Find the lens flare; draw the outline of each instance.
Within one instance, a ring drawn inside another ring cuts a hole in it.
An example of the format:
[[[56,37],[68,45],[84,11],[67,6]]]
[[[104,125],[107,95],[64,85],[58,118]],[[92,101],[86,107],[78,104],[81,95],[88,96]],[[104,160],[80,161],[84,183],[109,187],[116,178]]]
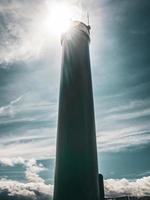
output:
[[[61,4],[55,4],[51,6],[50,13],[50,25],[51,29],[54,33],[59,34],[65,32],[69,29],[71,22],[72,16],[71,9],[68,4],[63,3]]]

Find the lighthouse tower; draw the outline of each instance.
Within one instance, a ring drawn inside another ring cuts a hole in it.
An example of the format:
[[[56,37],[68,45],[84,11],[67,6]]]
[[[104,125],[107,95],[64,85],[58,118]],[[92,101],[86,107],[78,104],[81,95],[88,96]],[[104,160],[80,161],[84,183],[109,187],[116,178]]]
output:
[[[57,139],[56,160],[55,172],[54,193],[53,200],[99,200],[99,181],[98,170],[97,153],[96,142],[95,123],[94,112],[93,97],[91,73],[89,52],[90,32],[90,26],[78,21],[73,21],[70,29],[62,35],[62,63],[61,74],[60,91],[59,102],[58,125]]]

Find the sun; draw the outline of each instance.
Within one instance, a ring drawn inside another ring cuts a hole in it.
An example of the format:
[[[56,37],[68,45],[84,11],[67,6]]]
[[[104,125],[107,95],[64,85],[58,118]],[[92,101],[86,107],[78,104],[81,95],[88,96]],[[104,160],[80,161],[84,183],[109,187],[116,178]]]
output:
[[[50,12],[50,16],[49,21],[51,29],[51,31],[55,33],[56,34],[60,34],[65,32],[70,28],[72,17],[71,7],[68,5],[64,3],[56,3],[52,5],[51,4]]]

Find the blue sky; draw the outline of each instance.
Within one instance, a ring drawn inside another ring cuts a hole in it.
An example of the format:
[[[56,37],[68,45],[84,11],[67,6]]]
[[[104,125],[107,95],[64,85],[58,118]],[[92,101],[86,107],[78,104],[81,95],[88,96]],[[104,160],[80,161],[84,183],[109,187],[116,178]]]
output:
[[[150,126],[149,122],[150,118],[150,53],[150,16],[149,12],[150,4],[149,0],[132,0],[102,0],[78,1],[72,0],[71,3],[90,11],[91,37],[90,51],[94,95],[97,138],[97,144],[99,163],[99,169],[109,183],[106,182],[107,192],[110,191],[114,194],[120,194],[120,190],[114,192],[107,186],[116,183],[117,189],[119,184],[127,184],[123,181],[133,181],[136,188],[138,180],[144,184],[145,182],[150,185],[150,162],[149,158],[150,146]],[[28,0],[24,1],[14,0],[13,1],[1,0],[0,3],[0,111],[0,164],[1,162],[0,175],[1,181],[5,178],[4,184],[14,184],[10,181],[17,181],[17,184],[30,184],[34,181],[27,176],[29,162],[34,171],[32,176],[43,179],[42,183],[46,187],[50,184],[53,184],[53,173],[55,153],[58,110],[59,80],[60,76],[61,54],[60,38],[52,34],[49,25],[49,5],[50,1]],[[49,170],[40,175],[37,174],[45,168]],[[122,193],[127,194],[127,191],[121,191]],[[47,175],[51,181],[46,180]],[[44,166],[40,166],[40,161]],[[37,170],[32,166],[37,166]],[[47,159],[53,159],[48,162]],[[35,162],[33,165],[32,158]],[[120,182],[116,182],[118,178]],[[44,179],[47,183],[43,183]],[[142,187],[145,190],[146,186]]]

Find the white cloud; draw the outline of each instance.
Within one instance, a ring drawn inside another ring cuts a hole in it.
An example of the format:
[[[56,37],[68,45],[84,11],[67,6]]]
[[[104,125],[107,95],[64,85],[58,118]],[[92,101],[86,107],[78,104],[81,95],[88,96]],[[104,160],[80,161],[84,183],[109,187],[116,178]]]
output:
[[[14,167],[16,165],[22,165],[26,167],[26,172],[25,170],[26,179],[29,181],[27,182],[38,183],[44,183],[44,180],[37,174],[42,171],[47,170],[41,163],[37,164],[37,161],[34,159],[30,159],[26,160],[21,157],[15,157],[13,158],[1,158],[0,160],[0,164],[5,166]]]
[[[43,183],[23,183],[15,181],[3,179],[1,179],[0,182],[0,191],[1,195],[4,194],[6,196],[12,196],[14,200],[16,196],[17,197],[25,197],[30,200],[30,199],[35,200],[48,200],[52,199],[53,190],[53,186],[51,185],[47,185]]]
[[[6,63],[23,60],[24,61],[30,60],[32,58],[36,58],[40,56],[45,48],[46,48],[54,41],[51,39],[50,32],[49,17],[49,9],[46,3],[47,1],[28,1],[24,1],[20,2],[16,0],[17,1],[5,2],[1,2],[0,12],[3,16],[1,26],[1,40],[0,47],[1,45],[0,54],[0,63]]]
[[[41,128],[37,129],[33,129],[28,131],[21,131],[21,135],[19,134],[10,134],[7,136],[3,136],[1,137],[1,141],[0,150],[1,148],[0,154],[0,158],[7,157],[19,157],[17,156],[23,157],[27,159],[33,158],[39,158],[37,159],[48,157],[54,157],[56,149],[55,138],[56,140],[56,130],[52,128],[53,129],[47,128]]]
[[[138,179],[134,181],[130,181],[126,179],[111,179],[105,180],[105,193],[107,197],[112,197],[129,196],[138,196],[136,197],[145,196],[150,196],[150,176],[146,177],[144,177],[140,179]]]
[[[26,170],[26,177],[29,182],[40,183],[44,183],[44,181],[41,177],[40,178],[38,174],[41,170],[42,171],[47,169],[42,166],[44,165],[39,164],[41,165],[38,165],[35,159],[30,159],[26,164],[27,169]]]
[[[126,113],[112,114],[107,117],[107,118],[113,120],[111,119],[120,120],[124,120],[135,119],[141,117],[145,117],[150,115],[150,109],[148,108],[144,109],[140,110],[142,111],[136,111],[138,110]]]
[[[50,128],[41,128],[39,129],[25,130],[21,130],[21,134],[12,133],[5,136],[1,136],[1,142],[0,146],[1,150],[0,153],[0,157],[19,157],[17,156],[23,157],[27,159],[34,158],[38,159],[40,158],[55,157],[56,147],[56,129]],[[97,135],[97,143],[98,151],[102,152],[114,152],[124,150],[129,147],[137,147],[138,145],[142,146],[147,144],[150,142],[150,138],[149,131],[150,125],[148,124],[142,124],[144,125],[130,126],[132,127],[122,128],[117,128],[110,131],[111,130],[103,129],[104,130],[98,132]]]
[[[14,1],[5,1],[7,2],[2,1],[0,7],[0,12],[3,16],[3,23],[1,23],[1,35],[1,40],[0,47],[1,45],[0,54],[0,63],[9,63],[22,60],[27,61],[34,58],[38,58],[42,56],[43,52],[48,49],[50,53],[53,47],[53,53],[57,42],[60,46],[59,40],[61,38],[56,38],[52,33],[50,25],[50,9],[52,0],[48,1],[49,0],[39,1],[20,1],[16,0]],[[89,5],[93,5],[89,0],[88,4],[83,0],[82,1],[76,0],[72,0],[68,2],[70,3],[84,9],[90,7]],[[54,41],[56,42],[54,45]],[[58,53],[58,48],[57,51]]]
[[[148,134],[149,132],[150,125],[148,124],[142,124],[144,125],[140,125],[123,128],[120,128],[109,131],[105,130],[101,131],[98,132],[97,137],[98,149],[101,151],[106,151],[104,152],[123,150],[128,147],[134,147],[140,145],[148,144],[150,141],[150,135]]]
[[[13,167],[14,166],[18,164],[21,165],[25,165],[25,160],[21,157],[17,157],[12,159],[8,158],[1,158],[0,160],[0,164],[7,166]]]
[[[121,105],[117,107],[117,106],[112,107],[107,109],[100,108],[98,108],[102,110],[97,122],[99,126],[98,128],[97,137],[98,149],[101,151],[109,152],[110,151],[117,151],[124,150],[129,147],[137,147],[138,145],[143,146],[150,143],[150,133],[149,135],[150,126],[149,122],[148,117],[150,114],[149,103],[149,99],[145,100],[139,100],[131,101],[128,105],[126,104]],[[140,120],[137,125],[136,118],[140,118],[141,117],[146,117],[143,120],[139,119]]]
[[[42,164],[37,164],[37,161],[34,159],[24,160],[23,158],[17,157],[19,158],[14,158],[10,159],[8,158],[2,159],[1,158],[0,163],[7,166],[14,166],[18,164],[24,165],[26,168],[26,177],[28,181],[28,183],[21,183],[19,182],[6,179],[1,179],[0,182],[0,191],[1,193],[5,191],[6,193],[6,190],[9,195],[15,196],[17,195],[22,196],[31,197],[31,199],[37,199],[37,195],[41,195],[43,194],[45,198],[52,198],[53,191],[53,187],[54,186],[45,184],[45,181],[37,174],[41,171],[46,170]],[[149,196],[150,194],[150,176],[149,176],[138,179],[130,181],[124,178],[125,179],[108,179],[104,181],[105,192],[105,196],[108,197],[132,196],[138,196],[136,197],[145,196]]]
[[[124,196],[133,196],[137,197],[148,196],[150,195],[150,176],[148,177],[144,177],[140,179],[138,179],[134,181],[130,181],[126,179],[109,179],[104,181],[105,192],[105,196],[110,198],[114,198]],[[53,186],[51,185],[47,185],[44,183],[38,182],[40,183],[22,183],[15,181],[3,179],[1,179],[0,182],[0,191],[1,195],[4,192],[11,196],[15,197],[18,196],[27,197],[33,199],[41,199],[39,200],[45,199],[43,200],[51,199],[53,195]]]
[[[26,160],[20,157],[16,157],[18,158],[4,158],[0,160],[0,164],[2,165],[2,164],[6,166],[13,167],[16,165],[21,164],[19,165],[24,165],[26,168],[25,174],[28,182],[26,183],[22,183],[17,181],[13,181],[8,179],[0,179],[0,194],[6,196],[11,196],[15,199],[17,197],[25,197],[29,199],[38,200],[38,199],[42,200],[47,200],[52,198],[53,191],[53,187],[54,186],[45,184],[45,181],[37,174],[40,172],[44,170],[47,170],[40,162],[39,165],[35,159],[32,159]]]
[[[55,144],[56,132],[56,128],[45,128],[27,129],[23,127],[18,131],[20,132],[14,132],[12,129],[9,133],[5,134],[1,133],[0,150],[1,148],[0,155],[1,158],[6,157],[16,157],[21,156],[28,159],[34,157],[38,158],[49,157],[53,157],[55,154]],[[23,122],[28,123],[37,122],[44,122],[48,120],[49,117],[49,121],[54,119],[55,117],[56,109],[56,105],[53,103],[49,103],[45,101],[39,102],[34,102],[30,103],[30,98],[28,101],[28,95],[25,95],[25,94],[11,101],[6,105],[2,107],[0,107],[0,114],[1,120],[0,125],[8,125],[8,126],[14,123],[19,123]],[[28,117],[24,117],[24,113],[30,112],[28,113],[36,111],[38,110],[40,114],[35,115]],[[42,115],[45,110],[51,110],[51,113],[47,116],[46,114],[46,117]],[[21,112],[21,116],[20,118],[20,114]]]
[[[119,113],[124,111],[128,111],[133,109],[135,110],[140,109],[144,107],[147,107],[148,108],[150,104],[150,99],[146,99],[142,100],[136,100],[128,102],[127,103],[127,104],[120,105],[116,107],[114,107],[110,109],[107,111],[106,110],[107,114],[115,113],[115,112]]]
[[[13,117],[14,115],[13,106],[21,101],[24,95],[21,96],[17,98],[18,99],[13,100],[7,105],[0,107],[0,117],[7,116]]]
[[[28,1],[22,1],[16,0],[10,2],[6,0],[1,2],[0,11],[4,15],[2,26],[0,49],[0,62],[13,62],[19,60],[26,60],[41,55],[45,48],[51,48],[54,39],[51,37],[48,17],[49,17],[48,9],[49,5],[48,1]],[[21,130],[19,137],[16,133],[9,135],[1,136],[0,149],[1,147],[0,156],[6,157],[23,156],[27,158],[35,157],[43,158],[41,157],[55,156],[55,146],[56,130],[50,129],[35,129],[36,135],[33,133],[29,136],[26,131]],[[115,124],[112,128],[113,131],[107,131],[107,128],[103,131],[97,133],[98,149],[102,151],[114,151],[141,144],[145,144],[150,141],[150,137],[146,132],[150,129],[141,128],[135,129],[132,126],[127,130],[123,128],[117,129],[113,128]],[[16,113],[21,113],[35,110],[36,109],[47,109],[50,105],[47,104],[43,105],[31,104],[28,106],[27,104],[16,108],[16,105],[21,101],[22,97],[21,96],[7,105],[0,107],[0,116],[4,118],[0,125],[7,125],[23,122],[41,122],[38,115],[34,116],[29,115],[23,118],[13,118]],[[142,101],[136,102],[131,102],[131,104],[120,107],[114,108],[107,113],[105,113],[104,119],[107,125],[113,121],[131,119],[136,117],[147,116],[150,114],[150,109],[145,109],[140,112],[138,111],[130,113],[113,114],[116,112],[125,111],[129,108],[136,108],[144,105],[145,99],[143,103]],[[93,20],[94,23],[98,23],[98,27],[94,24],[97,30],[94,30],[93,47],[98,51],[104,47],[98,49],[96,36],[101,32],[101,36],[106,33],[102,23],[103,19],[108,18],[107,12],[101,12],[101,17],[98,15],[99,11],[99,5],[96,9],[93,13],[94,19],[96,18],[97,22]],[[115,38],[108,37],[110,38],[105,41],[106,37],[101,37],[102,45],[109,47],[116,44]],[[105,6],[100,8],[101,11],[110,11],[110,7]],[[97,123],[103,126],[103,122],[100,118]],[[96,58],[98,54],[95,52],[92,57]],[[75,3],[79,3],[78,0],[71,1]],[[30,139],[30,142],[21,142],[24,140],[26,141]],[[57,110],[53,111],[52,110],[54,116]],[[122,8],[120,12],[124,12]],[[106,114],[110,114],[107,118]],[[53,134],[53,138],[49,139]],[[42,139],[39,143],[38,139]],[[99,2],[97,1],[92,6]],[[115,12],[118,11],[115,7]],[[38,134],[42,132],[42,135]]]

